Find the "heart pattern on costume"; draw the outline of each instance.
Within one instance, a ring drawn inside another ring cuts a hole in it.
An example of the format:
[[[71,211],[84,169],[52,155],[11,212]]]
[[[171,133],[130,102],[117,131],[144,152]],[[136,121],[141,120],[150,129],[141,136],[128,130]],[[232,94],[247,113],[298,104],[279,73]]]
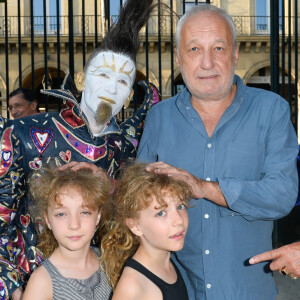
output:
[[[16,272],[14,271],[9,272],[7,273],[7,277],[16,284],[17,282],[18,277]]]
[[[3,245],[7,245],[8,243],[8,238],[6,238],[2,237],[1,240],[1,244]]]
[[[71,151],[69,150],[65,151],[67,152],[61,151],[59,154],[59,155],[62,161],[64,161],[66,163],[70,162],[71,158]]]
[[[134,137],[136,133],[136,129],[132,126],[128,126],[130,127],[126,129],[126,132],[129,136]]]
[[[34,161],[30,161],[29,164],[30,168],[34,170],[40,169],[42,166],[42,162],[40,158],[34,158]]]
[[[20,176],[19,172],[15,172],[13,170],[10,174],[11,181],[14,186],[15,184],[19,178]]]
[[[20,221],[22,225],[26,228],[27,228],[27,227],[30,222],[30,216],[29,214],[23,215],[23,213],[20,217]]]
[[[52,129],[48,128],[42,129],[35,128],[31,128],[31,137],[38,151],[42,154],[47,148],[51,142],[53,138],[54,134]]]
[[[9,159],[10,159],[12,154],[11,151],[2,151],[2,157],[5,162],[9,161]]]

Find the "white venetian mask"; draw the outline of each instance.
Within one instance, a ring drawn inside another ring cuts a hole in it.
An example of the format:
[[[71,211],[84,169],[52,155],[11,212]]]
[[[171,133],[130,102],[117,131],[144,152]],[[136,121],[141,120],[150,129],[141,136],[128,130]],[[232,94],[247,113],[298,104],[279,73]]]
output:
[[[111,106],[112,114],[111,112],[111,117],[115,116],[120,111],[126,100],[130,95],[132,86],[134,82],[136,70],[134,63],[128,56],[107,51],[99,53],[91,62],[86,71],[85,76],[85,85],[82,100],[84,104],[92,113],[96,112],[99,105],[105,103]]]

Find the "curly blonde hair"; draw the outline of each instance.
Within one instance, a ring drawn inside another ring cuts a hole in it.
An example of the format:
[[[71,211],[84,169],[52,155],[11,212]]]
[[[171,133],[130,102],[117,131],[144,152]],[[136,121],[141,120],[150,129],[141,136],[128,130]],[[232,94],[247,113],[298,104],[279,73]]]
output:
[[[73,188],[80,193],[86,204],[90,209],[100,211],[109,198],[110,186],[109,180],[103,177],[95,176],[90,169],[82,169],[78,171],[65,170],[61,171],[57,169],[45,168],[41,168],[31,174],[28,181],[30,194],[33,200],[33,204],[30,210],[33,218],[38,226],[37,230],[39,239],[38,248],[43,252],[44,258],[49,257],[58,246],[58,244],[51,230],[47,226],[44,217],[50,204],[54,202],[60,205],[59,196],[61,189],[68,186]]]
[[[184,204],[188,206],[187,202],[191,199],[191,191],[188,185],[183,182],[174,180],[173,178],[163,174],[158,174],[146,172],[146,164],[138,163],[123,169],[113,197],[108,205],[108,209],[105,209],[107,215],[103,216],[106,233],[102,238],[101,243],[101,257],[100,259],[101,265],[108,277],[114,290],[120,277],[124,265],[127,259],[135,253],[139,245],[139,238],[133,234],[126,224],[126,219],[130,218],[134,219],[138,218],[140,211],[148,207],[154,199],[163,206],[167,206],[164,199],[166,195],[175,195],[181,199]]]

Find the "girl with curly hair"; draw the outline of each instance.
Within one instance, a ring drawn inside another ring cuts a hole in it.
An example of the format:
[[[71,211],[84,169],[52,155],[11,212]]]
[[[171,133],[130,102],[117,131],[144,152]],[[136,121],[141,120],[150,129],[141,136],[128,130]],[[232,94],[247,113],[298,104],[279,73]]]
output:
[[[100,253],[99,249],[89,246],[100,221],[102,209],[109,197],[110,185],[108,180],[104,177],[95,176],[91,169],[83,169],[76,172],[69,170],[60,171],[56,169],[41,169],[32,174],[29,180],[29,187],[34,203],[32,214],[36,221],[40,223],[39,248],[43,253],[46,259],[39,268],[34,271],[30,278],[22,300],[63,299],[67,300],[100,299],[109,299],[111,295],[111,287],[104,273],[99,267],[99,259]]]
[[[171,259],[170,252],[182,249],[186,232],[188,227],[188,217],[186,209],[187,203],[191,198],[191,192],[188,186],[183,182],[176,181],[171,177],[161,174],[149,173],[145,171],[146,164],[136,164],[124,169],[119,181],[111,204],[109,202],[110,214],[106,216],[105,224],[107,232],[101,240],[101,262],[114,290],[113,300],[141,299],[177,299],[184,300],[188,299],[186,287],[181,274]]]

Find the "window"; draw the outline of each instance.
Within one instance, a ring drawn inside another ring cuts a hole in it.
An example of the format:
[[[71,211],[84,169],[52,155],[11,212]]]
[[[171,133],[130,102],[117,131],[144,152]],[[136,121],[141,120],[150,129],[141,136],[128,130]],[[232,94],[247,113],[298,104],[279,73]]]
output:
[[[263,34],[270,33],[270,0],[256,0],[256,33],[261,33]],[[282,20],[281,15],[282,17],[282,0],[279,0],[279,18],[280,28],[282,28]]]
[[[270,29],[270,5],[269,0],[256,0],[256,33],[260,33],[265,34],[263,33],[268,33]]]
[[[189,10],[192,7],[198,4],[202,4],[204,3],[205,5],[206,1],[204,0],[186,0],[184,4],[185,11]]]
[[[34,0],[33,3],[34,24],[34,28],[35,34],[44,34],[44,1],[40,0]],[[47,26],[47,32],[48,34],[52,34],[56,33],[57,27],[57,10],[56,1],[52,0],[46,0],[46,8],[47,16],[46,20]],[[61,0],[59,0],[59,12],[61,12]],[[60,30],[61,28],[61,22],[60,24]]]

